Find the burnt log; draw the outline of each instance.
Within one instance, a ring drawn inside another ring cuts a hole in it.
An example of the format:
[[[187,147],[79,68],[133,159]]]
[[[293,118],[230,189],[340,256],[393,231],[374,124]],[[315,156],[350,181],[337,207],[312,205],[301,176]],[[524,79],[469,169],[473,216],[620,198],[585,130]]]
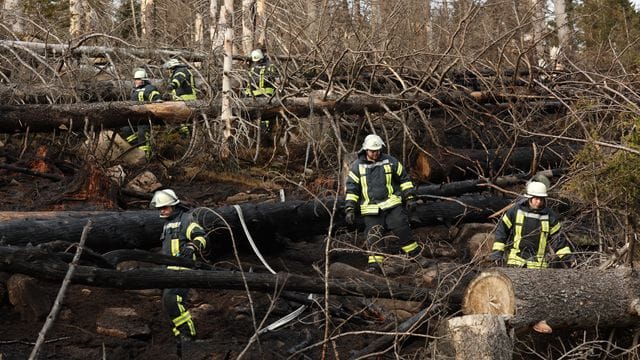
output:
[[[527,331],[532,326],[544,320],[552,329],[621,328],[638,325],[640,305],[639,291],[640,279],[637,273],[626,269],[603,270],[593,269],[543,269],[495,268],[482,273],[469,284],[463,300],[463,314],[484,314],[507,315],[512,318],[507,322],[518,331]]]
[[[55,129],[70,130],[118,128],[130,123],[139,123],[176,124],[188,122],[201,114],[206,114],[209,119],[217,118],[221,112],[221,99],[212,103],[205,101],[141,103],[133,102],[121,102],[39,105],[0,105],[0,133],[22,132],[28,130],[32,132],[49,132]],[[435,94],[431,96],[403,96],[391,95],[384,97],[360,94],[351,94],[344,96],[327,96],[325,91],[316,91],[305,97],[269,98],[241,98],[234,105],[234,113],[241,118],[254,118],[271,119],[286,113],[302,117],[309,115],[312,109],[317,112],[324,111],[341,114],[362,114],[366,111],[373,112],[382,112],[390,110],[398,110],[412,106],[429,109],[439,108],[444,104],[458,105],[464,103],[469,103],[479,106],[470,96],[463,92]],[[484,110],[492,111],[493,105]],[[45,112],[48,116],[42,117]]]
[[[529,180],[530,176],[527,174],[520,174],[509,176],[502,176],[492,180],[488,179],[473,179],[456,181],[439,184],[423,185],[416,186],[416,196],[425,198],[434,197],[455,197],[470,193],[477,193],[486,191],[494,185],[502,187],[522,184]],[[539,171],[537,174],[546,176],[547,178],[558,177],[565,173],[566,169],[555,169]]]
[[[536,147],[523,147],[482,150],[468,149],[434,150],[427,153],[423,152],[419,153],[414,164],[412,174],[418,181],[442,182],[468,179],[487,178],[492,178],[502,174],[521,173],[532,174],[540,168],[560,168],[568,166],[568,161],[575,152],[577,148],[565,146],[553,146],[540,149]]]
[[[87,247],[99,252],[121,249],[148,249],[160,246],[159,237],[162,231],[163,220],[158,217],[158,212],[150,210],[119,212],[39,212],[29,215],[22,213],[12,218],[12,212],[0,212],[0,233],[0,245],[10,245],[25,246],[29,244],[35,245],[53,241],[77,242],[88,219],[93,220],[93,226],[87,242]],[[327,233],[332,216],[331,210],[335,200],[330,198],[319,201],[301,201],[250,203],[240,205],[244,220],[254,241],[261,251],[279,251],[292,239],[306,239],[314,235]],[[490,215],[509,204],[511,200],[502,197],[484,196],[468,196],[420,204],[410,217],[414,226],[486,221]],[[250,249],[237,211],[232,205],[216,209],[200,208],[192,210],[196,219],[209,234],[213,253],[225,252],[231,249],[231,233],[240,251]],[[337,211],[333,217],[334,225],[341,227],[345,226],[343,209],[344,201],[339,199],[336,205]]]
[[[324,280],[319,278],[281,272],[276,274],[262,273],[243,273],[236,271],[221,271],[193,270],[175,271],[162,268],[154,269],[142,269],[122,271],[84,266],[76,266],[71,278],[72,283],[92,286],[125,289],[142,289],[183,287],[210,289],[245,290],[268,292],[284,290],[308,293],[324,294],[326,290],[332,295],[391,298],[401,300],[430,301],[431,290],[400,284],[388,279],[382,279],[377,283],[352,280]],[[49,253],[35,248],[22,248],[1,246],[0,251],[0,271],[24,274],[39,279],[58,282],[63,280],[68,270],[68,264],[50,257]]]

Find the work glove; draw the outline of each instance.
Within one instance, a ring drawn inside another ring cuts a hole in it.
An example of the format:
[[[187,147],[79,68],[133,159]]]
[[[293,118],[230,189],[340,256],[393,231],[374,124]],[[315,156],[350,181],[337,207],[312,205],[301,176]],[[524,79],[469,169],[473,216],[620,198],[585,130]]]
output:
[[[189,244],[188,244],[181,250],[180,255],[182,257],[190,259],[193,259],[193,255],[195,252],[195,248],[193,245]]]
[[[501,264],[503,260],[503,252],[499,250],[496,250],[494,251],[486,257],[487,260],[496,264],[497,265],[501,265]]]
[[[413,198],[409,198],[411,199],[406,200],[406,206],[407,210],[411,213],[412,212],[416,209],[418,204],[416,200]]]
[[[355,212],[353,207],[347,207],[345,210],[346,215],[345,216],[345,221],[348,223],[346,224],[353,225],[355,222]]]
[[[170,101],[173,100],[173,97],[171,93],[166,93],[162,95],[162,100],[166,101]]]

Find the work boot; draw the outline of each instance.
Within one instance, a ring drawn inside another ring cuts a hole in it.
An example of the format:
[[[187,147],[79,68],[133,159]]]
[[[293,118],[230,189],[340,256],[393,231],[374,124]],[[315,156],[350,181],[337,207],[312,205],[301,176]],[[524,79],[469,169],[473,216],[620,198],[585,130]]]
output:
[[[370,262],[364,270],[365,272],[373,274],[382,274],[382,270],[380,264],[375,262],[371,263]]]
[[[416,263],[422,268],[427,268],[434,264],[434,260],[427,259],[427,258],[421,255],[421,248],[419,248],[414,250],[407,254],[408,258]]]
[[[435,264],[435,260],[428,259],[425,257],[421,255],[419,255],[413,258],[413,260],[422,268],[427,268]]]

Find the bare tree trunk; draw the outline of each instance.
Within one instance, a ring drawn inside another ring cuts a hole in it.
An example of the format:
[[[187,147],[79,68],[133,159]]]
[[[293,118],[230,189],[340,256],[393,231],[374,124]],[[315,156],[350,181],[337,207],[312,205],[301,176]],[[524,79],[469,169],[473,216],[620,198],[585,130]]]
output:
[[[211,19],[210,32],[210,38],[212,50],[215,54],[216,49],[223,47],[223,32],[221,27],[223,23],[222,18],[222,13],[225,9],[220,9],[220,22],[215,21],[218,19],[218,10],[219,6],[218,1],[220,0],[210,0],[210,15]]]
[[[256,12],[255,25],[254,38],[256,41],[257,47],[263,48],[266,44],[266,31],[267,27],[266,8],[266,0],[256,0]]]
[[[546,2],[543,0],[533,0],[533,15],[532,19],[533,33],[533,38],[535,49],[534,61],[537,61],[544,58],[544,43],[542,40],[544,35],[545,23],[545,16]]]
[[[561,49],[568,49],[572,48],[570,37],[569,25],[568,20],[568,16],[566,10],[566,0],[555,0],[555,8],[556,22],[558,37],[558,43]]]
[[[199,11],[195,14],[194,25],[194,41],[197,45],[199,49],[203,49],[204,31],[204,20],[202,15]]]
[[[225,146],[232,133],[232,123],[231,125],[232,115],[231,98],[232,94],[230,74],[232,70],[233,42],[233,20],[232,16],[233,12],[233,0],[224,0],[224,8],[221,12],[220,23],[220,29],[225,29],[224,34],[224,51],[223,74],[222,93],[221,114],[221,118],[224,122],[225,126],[223,133]],[[224,155],[225,150],[229,150],[224,148],[222,150]]]
[[[97,27],[97,13],[95,9],[88,0],[83,0],[82,5],[84,12],[84,16],[82,20],[82,29],[85,34],[94,32]]]
[[[134,37],[137,39],[139,39],[138,28],[138,23],[136,13],[136,9],[135,2],[134,0],[130,0],[130,5],[132,14],[131,16],[133,23],[133,29]]]
[[[22,18],[23,14],[22,8],[20,0],[6,0],[4,1],[2,21],[6,24],[11,24],[10,27],[12,32],[17,35],[23,33],[24,29]]]
[[[70,19],[69,32],[71,37],[79,37],[81,33],[82,26],[81,26],[84,15],[82,5],[82,0],[70,0],[69,3]]]
[[[242,37],[241,42],[242,50],[244,54],[249,54],[253,48],[253,35],[255,15],[255,0],[242,0]]]
[[[318,0],[307,0],[306,4],[307,6],[307,22],[309,25],[308,30],[309,28],[309,35],[313,34],[317,34],[318,26]]]
[[[141,24],[142,38],[148,40],[153,37],[154,29],[154,9],[155,5],[154,0],[141,0],[141,4],[140,17]]]

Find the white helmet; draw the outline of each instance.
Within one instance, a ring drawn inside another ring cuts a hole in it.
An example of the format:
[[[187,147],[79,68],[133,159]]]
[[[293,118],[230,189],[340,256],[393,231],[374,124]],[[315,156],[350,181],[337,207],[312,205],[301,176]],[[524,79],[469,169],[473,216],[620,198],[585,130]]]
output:
[[[380,137],[380,136],[374,134],[370,134],[365,137],[362,147],[363,150],[379,150],[386,145],[384,143],[383,141]]]
[[[139,69],[134,72],[134,79],[147,80],[149,80],[146,71],[143,69]]]
[[[152,199],[150,203],[150,207],[161,208],[167,206],[174,206],[180,203],[180,201],[174,191],[170,189],[164,189],[155,192]]]
[[[256,49],[252,51],[250,55],[251,59],[253,62],[257,62],[262,60],[264,59],[264,55],[261,49]]]
[[[541,182],[536,181],[532,181],[527,184],[526,189],[525,197],[530,198],[535,197],[539,197],[544,198],[548,196],[547,192],[547,188],[545,184]]]
[[[163,68],[166,69],[171,69],[180,65],[181,65],[180,61],[176,59],[172,58],[163,64]]]

